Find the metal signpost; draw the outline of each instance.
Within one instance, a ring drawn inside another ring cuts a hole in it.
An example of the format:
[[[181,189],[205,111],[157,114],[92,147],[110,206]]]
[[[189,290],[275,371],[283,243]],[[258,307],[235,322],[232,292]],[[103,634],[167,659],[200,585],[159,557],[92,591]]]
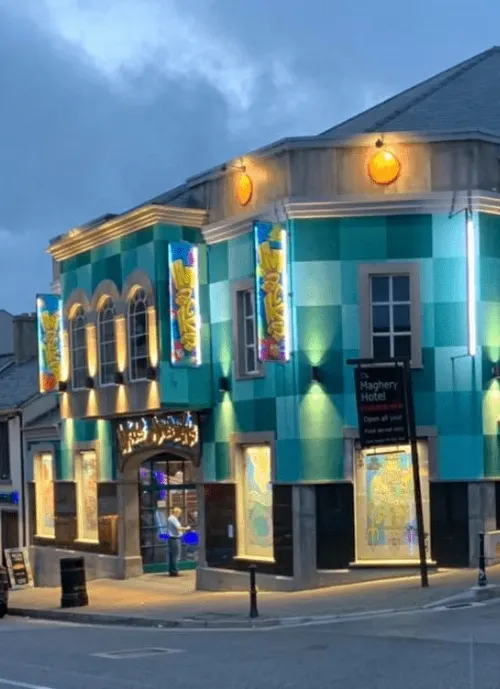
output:
[[[415,417],[410,363],[408,359],[391,359],[382,361],[373,359],[358,359],[348,360],[346,364],[355,366],[355,385],[361,448],[380,447],[386,445],[404,445],[409,443],[411,447],[415,505],[418,537],[421,583],[422,587],[429,587],[424,527]]]

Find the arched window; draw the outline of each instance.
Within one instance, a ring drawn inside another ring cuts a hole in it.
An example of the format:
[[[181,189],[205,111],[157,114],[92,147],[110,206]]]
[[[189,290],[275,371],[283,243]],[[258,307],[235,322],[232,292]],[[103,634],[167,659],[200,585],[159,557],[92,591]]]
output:
[[[101,302],[98,313],[98,332],[99,354],[99,363],[100,385],[105,385],[114,384],[116,368],[116,350],[115,307],[112,297],[105,297]]]
[[[129,301],[128,308],[129,365],[129,371],[130,381],[147,379],[148,357],[148,327],[147,314],[148,302],[146,293],[143,288],[137,288],[133,293]]]
[[[76,308],[70,318],[70,340],[71,362],[71,380],[73,389],[81,389],[85,387],[87,375],[87,349],[86,345],[85,312],[83,307],[79,304]]]

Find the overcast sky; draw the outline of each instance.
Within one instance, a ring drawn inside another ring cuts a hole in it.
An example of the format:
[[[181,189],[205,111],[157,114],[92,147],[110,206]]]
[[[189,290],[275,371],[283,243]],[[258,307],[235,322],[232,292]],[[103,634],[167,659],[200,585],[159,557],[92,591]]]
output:
[[[35,292],[48,290],[51,266],[45,251],[49,238],[107,212],[121,212],[225,160],[285,136],[316,134],[354,113],[497,43],[500,8],[489,0],[422,0],[412,3],[388,0],[378,5],[368,0],[120,0],[0,0],[0,306],[14,312],[33,310]]]

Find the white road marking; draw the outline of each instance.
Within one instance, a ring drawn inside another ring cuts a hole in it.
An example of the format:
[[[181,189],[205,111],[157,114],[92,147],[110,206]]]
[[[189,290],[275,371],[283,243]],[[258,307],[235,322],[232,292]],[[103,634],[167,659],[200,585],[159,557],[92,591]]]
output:
[[[186,652],[182,649],[162,648],[154,647],[153,648],[131,649],[125,649],[117,651],[101,652],[90,654],[95,657],[116,660],[124,660],[161,655],[165,655]]]
[[[52,688],[40,685],[36,685],[17,681],[0,678],[0,684],[7,685],[20,688],[21,689],[54,689]]]

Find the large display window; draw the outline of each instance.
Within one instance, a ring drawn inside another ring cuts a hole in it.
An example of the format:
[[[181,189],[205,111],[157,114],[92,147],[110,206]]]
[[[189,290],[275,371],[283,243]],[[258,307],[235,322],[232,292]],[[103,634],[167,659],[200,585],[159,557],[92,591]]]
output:
[[[409,446],[381,448],[358,452],[355,462],[355,483],[356,495],[355,506],[356,560],[360,562],[415,563],[419,561],[418,541],[411,453]],[[419,463],[427,557],[430,553],[429,530],[430,525],[428,456],[426,443],[419,442]]]
[[[35,496],[36,506],[36,535],[40,537],[49,538],[55,538],[54,497],[54,459],[52,453],[47,452],[36,455],[34,461]]]
[[[75,473],[77,508],[78,540],[83,541],[98,542],[98,508],[97,487],[98,475],[97,456],[96,451],[84,451],[77,454],[75,460]]]
[[[253,446],[242,446],[241,451],[241,465],[239,474],[238,507],[239,518],[238,541],[238,557],[255,560],[268,561],[274,561],[273,528],[273,508],[271,448],[267,445],[257,445]]]

